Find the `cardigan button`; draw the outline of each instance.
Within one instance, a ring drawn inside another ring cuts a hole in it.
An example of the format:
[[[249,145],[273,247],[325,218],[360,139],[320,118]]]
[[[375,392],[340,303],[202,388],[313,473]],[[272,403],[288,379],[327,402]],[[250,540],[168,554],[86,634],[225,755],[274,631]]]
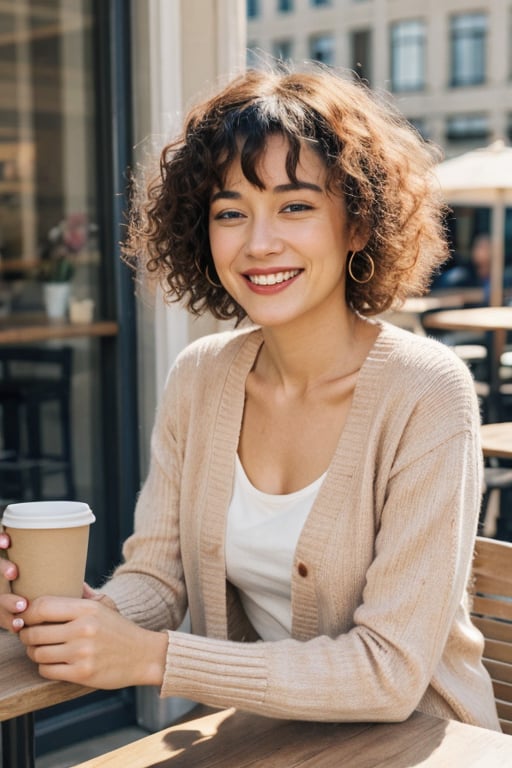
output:
[[[298,572],[301,577],[306,577],[308,574],[308,569],[305,563],[301,562],[299,562],[297,568]]]

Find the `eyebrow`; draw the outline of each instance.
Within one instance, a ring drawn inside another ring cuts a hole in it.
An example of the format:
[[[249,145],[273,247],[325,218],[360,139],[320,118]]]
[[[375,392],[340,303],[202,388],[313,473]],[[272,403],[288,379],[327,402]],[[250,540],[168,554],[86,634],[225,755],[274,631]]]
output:
[[[305,189],[320,193],[324,191],[319,185],[304,181],[299,181],[295,183],[293,182],[278,185],[273,188],[273,192],[278,194]],[[213,194],[210,202],[212,203],[219,199],[232,200],[241,198],[240,193],[230,190],[220,190]]]

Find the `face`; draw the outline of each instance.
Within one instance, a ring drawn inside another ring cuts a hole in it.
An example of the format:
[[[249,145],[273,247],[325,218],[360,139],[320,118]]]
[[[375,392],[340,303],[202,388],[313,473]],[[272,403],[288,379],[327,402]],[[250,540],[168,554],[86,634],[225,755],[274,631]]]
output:
[[[264,186],[263,190],[254,186],[244,177],[238,160],[229,168],[224,189],[213,189],[210,208],[209,225],[210,244],[216,271],[225,289],[244,309],[251,320],[264,327],[275,327],[302,319],[326,318],[331,311],[345,311],[345,267],[347,251],[360,249],[364,244],[348,227],[344,197],[329,193],[326,188],[326,168],[320,156],[306,145],[302,148],[296,174],[298,183],[291,183],[284,167],[289,144],[280,136],[271,136],[257,169]]]

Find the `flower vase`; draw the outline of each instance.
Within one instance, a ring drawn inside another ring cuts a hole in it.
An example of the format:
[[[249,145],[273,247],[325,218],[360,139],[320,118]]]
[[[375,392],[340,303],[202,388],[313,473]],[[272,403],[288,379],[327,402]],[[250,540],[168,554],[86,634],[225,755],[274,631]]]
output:
[[[43,295],[46,312],[48,318],[56,320],[65,318],[67,314],[70,295],[70,282],[48,282],[43,284]]]

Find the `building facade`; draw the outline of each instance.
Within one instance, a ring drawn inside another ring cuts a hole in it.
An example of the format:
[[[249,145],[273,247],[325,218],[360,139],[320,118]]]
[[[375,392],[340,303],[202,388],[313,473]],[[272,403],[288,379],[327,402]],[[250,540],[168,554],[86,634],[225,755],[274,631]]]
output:
[[[512,137],[512,0],[363,0],[248,0],[248,66],[257,66],[264,54],[296,62],[313,59],[354,72],[372,87],[392,93],[400,109],[425,137],[442,146],[449,157],[477,146],[481,146],[500,138],[510,141]]]

